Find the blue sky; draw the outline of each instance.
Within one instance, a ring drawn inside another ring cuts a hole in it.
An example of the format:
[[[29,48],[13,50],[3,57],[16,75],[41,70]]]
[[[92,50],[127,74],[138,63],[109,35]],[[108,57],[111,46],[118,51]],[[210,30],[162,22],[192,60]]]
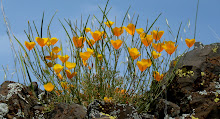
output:
[[[27,39],[24,32],[27,28],[27,23],[28,21],[36,23],[38,28],[40,28],[42,13],[45,12],[45,27],[47,23],[48,25],[50,19],[55,12],[58,11],[52,23],[51,30],[53,37],[57,37],[60,39],[67,39],[64,31],[58,20],[59,19],[64,22],[64,18],[69,19],[73,21],[77,20],[80,21],[82,15],[84,21],[86,21],[88,15],[100,17],[101,13],[98,7],[98,4],[102,9],[106,5],[106,0],[51,0],[34,0],[36,1],[28,0],[4,0],[3,3],[5,13],[11,26],[11,29],[15,36],[23,43]],[[192,39],[194,34],[195,16],[196,10],[197,0],[110,0],[109,5],[112,8],[108,16],[109,19],[114,21],[116,16],[117,24],[121,23],[123,17],[130,5],[129,15],[132,17],[134,13],[135,15],[134,22],[138,14],[139,16],[137,27],[138,28],[146,26],[147,18],[151,24],[157,16],[161,13],[163,14],[159,19],[154,28],[156,27],[160,27],[160,30],[166,31],[163,37],[167,40],[172,40],[174,41],[167,31],[166,18],[175,35],[178,29],[181,22],[183,23],[181,31],[181,35],[183,39],[188,38]],[[200,0],[198,16],[197,28],[196,41],[200,41],[204,44],[208,44],[218,42],[220,41],[220,23],[219,25],[220,19],[220,0]],[[2,66],[6,67],[8,64],[9,70],[9,75],[12,73],[14,68],[12,55],[10,48],[8,37],[7,35],[2,13],[0,15],[0,59],[0,83],[2,83],[4,78],[4,73],[2,69]],[[180,43],[181,48],[186,49],[185,43],[184,41]],[[190,25],[188,29],[187,24],[190,20]],[[186,32],[183,31],[184,27]],[[90,23],[92,18],[90,17]]]

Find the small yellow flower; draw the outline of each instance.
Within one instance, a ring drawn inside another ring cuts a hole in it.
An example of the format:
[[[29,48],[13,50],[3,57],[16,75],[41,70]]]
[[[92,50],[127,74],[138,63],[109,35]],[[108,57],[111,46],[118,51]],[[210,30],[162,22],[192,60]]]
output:
[[[25,41],[25,45],[26,47],[29,51],[33,49],[36,44],[35,42],[29,42]]]
[[[52,51],[53,52],[57,54],[61,51],[61,48],[60,48],[56,46],[56,47],[53,48]]]
[[[150,33],[153,35],[153,39],[157,40],[156,41],[160,40],[162,36],[164,33],[164,31],[158,31],[154,30]]]
[[[92,36],[95,41],[101,40],[103,33],[100,31],[96,31],[94,32],[90,32]]]
[[[115,22],[109,21],[103,23],[107,24],[105,25],[108,26],[110,28],[114,23]]]
[[[61,63],[65,63],[69,58],[69,56],[67,55],[63,55],[65,56],[59,56],[59,59],[63,62]]]
[[[173,53],[176,49],[178,45],[175,47],[174,43],[175,45],[175,42],[169,41],[165,41],[165,44],[162,46],[166,52],[170,55],[173,54]]]
[[[89,27],[87,28],[85,28],[85,32],[90,32],[91,30]]]
[[[152,51],[152,53],[151,53],[154,59],[156,59],[161,56],[161,53],[157,53],[156,51]]]
[[[123,33],[123,27],[116,27],[112,29],[113,34],[118,37]]]
[[[163,74],[160,75],[160,73],[156,71],[153,73],[154,80],[155,78],[158,82],[159,81],[163,79]]]
[[[192,119],[200,119],[193,116],[191,116]]]
[[[202,77],[205,76],[205,72],[201,72],[201,75]]]
[[[60,64],[55,64],[53,68],[56,73],[60,73],[60,71],[65,67],[60,65]]]
[[[134,35],[135,31],[135,25],[131,23],[128,25],[126,26],[128,27],[123,27],[130,35]]]
[[[119,49],[123,42],[123,41],[119,39],[115,41],[113,40],[111,40],[111,43],[116,50]]]
[[[128,46],[128,49],[129,53],[133,60],[137,59],[141,54],[139,53],[141,52],[137,52],[139,51],[135,48],[131,48],[131,50]]]
[[[36,37],[35,39],[40,46],[43,47],[46,45],[49,39],[50,38],[44,38]]]
[[[150,59],[142,59],[141,61],[137,61],[137,65],[141,72],[142,72],[147,69],[147,68],[151,66],[152,63]]]
[[[142,28],[138,28],[140,29],[136,29],[137,33],[140,34],[144,32],[144,29]]]
[[[55,87],[52,83],[48,82],[50,83],[44,84],[44,86],[45,90],[49,92],[51,92],[54,88]]]
[[[141,37],[141,40],[143,44],[147,47],[153,42],[153,38],[152,35],[146,35],[145,37]]]
[[[214,101],[217,103],[219,100],[219,98],[215,98]]]
[[[66,61],[65,64],[68,69],[72,69],[76,67],[76,63],[73,63]]]
[[[185,41],[187,45],[189,48],[193,46],[195,42],[195,39],[190,39],[192,40],[188,39],[185,39]]]

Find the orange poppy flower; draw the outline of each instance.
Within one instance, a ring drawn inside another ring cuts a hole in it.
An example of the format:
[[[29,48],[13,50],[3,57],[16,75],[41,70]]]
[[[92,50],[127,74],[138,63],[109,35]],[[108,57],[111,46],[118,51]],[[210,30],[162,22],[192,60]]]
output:
[[[135,48],[131,48],[131,50],[128,46],[128,49],[129,53],[133,60],[137,59],[141,54],[138,54],[141,52],[137,52],[139,51]]]
[[[123,27],[130,35],[134,35],[135,31],[135,25],[131,23],[128,25],[126,26],[128,27]]]
[[[78,72],[75,72],[71,73],[70,70],[65,70],[66,73],[68,78],[71,79],[78,74],[76,73]]]
[[[46,45],[49,47],[51,44],[51,42],[49,40]]]
[[[72,69],[76,67],[76,63],[72,63],[67,61],[66,60],[65,65],[68,69]]]
[[[35,39],[40,46],[43,47],[46,45],[49,39],[50,38],[44,38],[36,37]]]
[[[195,39],[190,39],[192,40],[188,39],[185,39],[185,41],[187,45],[189,48],[193,46],[195,42]]]
[[[68,82],[61,82],[61,87],[65,89],[67,89],[68,88],[67,83]]]
[[[46,45],[49,47],[51,45],[55,45],[57,43],[58,39],[54,37],[50,39],[49,39]]]
[[[67,55],[63,55],[65,56],[59,56],[59,59],[63,62],[61,63],[65,63],[69,58],[69,56]]]
[[[52,37],[50,40],[51,44],[54,45],[56,44],[59,39],[55,38],[57,37]]]
[[[160,75],[160,73],[156,71],[153,73],[154,80],[155,78],[158,82],[159,81],[163,79],[163,74]]]
[[[89,48],[87,48],[87,52],[92,53],[90,54],[94,54],[94,50],[93,50]]]
[[[102,54],[98,54],[98,56],[97,56],[99,60],[102,60],[103,57]]]
[[[35,42],[29,42],[25,41],[25,45],[26,47],[29,51],[33,49],[36,44]]]
[[[144,32],[144,29],[142,28],[138,28],[140,29],[136,29],[137,33],[140,34]]]
[[[44,84],[44,87],[47,92],[51,92],[54,88],[55,87],[52,83],[48,82],[50,83]]]
[[[161,52],[165,49],[163,47],[164,43],[156,43],[158,44],[152,43],[152,45],[157,52]]]
[[[148,36],[147,35],[146,33],[142,33],[141,32],[140,37],[142,39]]]
[[[91,54],[90,52],[80,52],[80,57],[84,60],[82,61],[86,61],[90,58]]]
[[[57,90],[59,91],[55,91],[58,96],[60,96],[63,91],[61,90]]]
[[[152,35],[146,35],[146,37],[142,37],[141,40],[143,44],[147,47],[153,42],[153,38]]]
[[[115,41],[113,40],[111,40],[111,43],[116,50],[119,49],[123,42],[123,41],[119,39]]]
[[[83,60],[83,65],[86,66],[88,65],[87,62]]]
[[[75,47],[80,48],[81,48],[85,45],[82,44],[86,41],[86,38],[84,37],[79,37],[79,38],[74,36],[72,39],[74,43]]]
[[[91,40],[87,40],[88,45],[89,45],[91,48],[93,44],[94,45],[96,41],[92,39]]]
[[[151,66],[152,63],[150,59],[142,59],[141,61],[137,61],[137,65],[139,68],[141,72],[142,72],[147,69],[147,68]]]
[[[152,51],[151,53],[154,59],[156,59],[161,56],[161,53],[157,53],[156,51]]]
[[[53,60],[57,58],[58,58],[59,55],[55,54],[52,52],[51,51],[50,56],[45,56],[45,59],[49,60]]]
[[[112,97],[107,98],[109,97],[104,97],[104,101],[107,102],[111,102],[112,101]]]
[[[153,35],[153,39],[157,40],[156,41],[160,40],[162,36],[164,33],[164,31],[158,31],[154,30],[150,33]]]
[[[99,31],[94,31],[96,32],[90,32],[92,36],[95,41],[101,40],[103,33]]]
[[[108,26],[110,28],[114,23],[115,22],[109,21],[103,23],[107,24],[105,25]]]
[[[87,28],[85,28],[85,32],[90,32],[91,30],[89,27]]]
[[[47,65],[48,67],[52,67],[54,64],[52,62],[48,62]]]
[[[60,48],[56,46],[56,47],[53,48],[52,51],[53,52],[57,54],[61,51],[61,48]]]
[[[60,71],[65,67],[60,65],[61,64],[55,64],[53,68],[54,70],[57,74],[61,72]]]
[[[63,80],[63,78],[61,74],[59,73],[57,73],[58,78],[61,80]]]
[[[169,41],[165,41],[165,44],[163,46],[164,50],[170,55],[175,51],[178,45],[175,47],[175,44],[174,46],[175,42]]]
[[[122,94],[124,94],[126,92],[125,89],[123,89],[119,92]]]
[[[113,34],[116,36],[120,36],[123,32],[123,27],[118,27],[120,28],[116,27],[112,29]]]
[[[107,36],[106,32],[102,31],[102,35],[104,39],[107,37]]]

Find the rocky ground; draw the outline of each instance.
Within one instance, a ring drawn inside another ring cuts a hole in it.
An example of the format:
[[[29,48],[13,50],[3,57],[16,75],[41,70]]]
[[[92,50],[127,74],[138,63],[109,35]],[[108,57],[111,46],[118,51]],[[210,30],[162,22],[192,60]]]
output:
[[[21,84],[14,82],[10,81],[6,81],[1,84],[0,91],[0,118],[11,119],[17,118],[20,119],[31,119],[29,118],[38,119],[84,119],[89,118],[106,119],[110,119],[110,116],[115,116],[120,119],[133,119],[156,119],[154,118],[163,119],[164,117],[171,118],[180,119],[185,118],[191,119],[192,116],[200,119],[220,119],[220,75],[220,43],[216,43],[212,44],[195,48],[191,51],[187,52],[184,56],[180,58],[179,62],[177,64],[178,70],[174,71],[175,75],[172,83],[167,87],[166,96],[168,97],[162,96],[155,101],[155,105],[152,106],[151,113],[138,114],[136,110],[132,105],[126,104],[116,104],[106,103],[102,101],[96,100],[90,104],[87,109],[80,105],[76,104],[72,104],[60,103],[54,104],[53,110],[45,111],[45,108],[40,102],[47,104],[50,101],[45,97],[49,95],[38,88],[38,86],[36,82],[31,83],[33,84],[35,95],[31,90],[30,86],[25,86]],[[174,67],[171,64],[170,70],[167,72],[172,72]],[[167,115],[163,114],[165,109]]]

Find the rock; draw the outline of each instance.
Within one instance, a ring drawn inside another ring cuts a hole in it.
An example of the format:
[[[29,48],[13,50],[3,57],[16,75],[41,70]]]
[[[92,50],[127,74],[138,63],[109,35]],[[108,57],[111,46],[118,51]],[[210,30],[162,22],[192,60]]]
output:
[[[140,114],[139,116],[136,110],[132,105],[126,104],[115,104],[97,100],[94,100],[88,107],[88,112],[87,110],[88,118],[102,118],[100,117],[104,114],[102,113],[107,114],[109,115],[105,118],[110,118],[110,116],[116,117],[120,119],[141,119],[141,118]]]
[[[207,45],[202,48],[196,48],[193,50],[188,52],[182,56],[177,64],[177,68],[179,69],[176,73],[174,78],[171,84],[167,89],[167,100],[176,104],[180,106],[180,114],[193,114],[200,119],[209,118],[215,114],[214,118],[219,117],[220,107],[220,103],[213,101],[217,98],[220,98],[220,96],[215,94],[220,94],[220,80],[219,76],[220,72],[220,43],[214,43],[216,44]],[[175,67],[171,67],[169,71],[173,71],[171,70]]]
[[[72,103],[74,104],[58,103],[60,104],[56,104],[55,109],[54,107],[53,111],[48,114],[50,119],[86,119],[86,110],[83,106],[76,104]]]
[[[14,82],[10,81],[6,81],[1,85],[0,90],[0,103],[8,106],[8,110],[7,114],[1,114],[2,117],[7,118],[31,118],[35,116],[34,109],[32,108],[36,105],[38,105],[38,102],[34,94],[32,93],[30,93],[29,87],[26,87],[19,83]],[[35,94],[38,92],[34,92]],[[6,109],[5,107],[4,109]]]
[[[66,103],[54,104],[55,109],[53,109],[49,112],[45,112],[45,106],[43,105],[48,105],[49,103],[49,99],[51,98],[51,94],[47,94],[47,98],[45,93],[46,92],[44,92],[38,88],[38,86],[36,82],[32,82],[32,86],[23,86],[22,84],[10,81],[7,81],[3,82],[0,88],[0,118],[6,118],[11,119],[18,118],[25,119],[29,118],[42,119],[57,119],[62,118],[70,119],[74,118],[81,119],[85,119],[86,117],[86,109],[79,105],[75,104],[64,104]],[[40,99],[41,103],[39,101]]]

